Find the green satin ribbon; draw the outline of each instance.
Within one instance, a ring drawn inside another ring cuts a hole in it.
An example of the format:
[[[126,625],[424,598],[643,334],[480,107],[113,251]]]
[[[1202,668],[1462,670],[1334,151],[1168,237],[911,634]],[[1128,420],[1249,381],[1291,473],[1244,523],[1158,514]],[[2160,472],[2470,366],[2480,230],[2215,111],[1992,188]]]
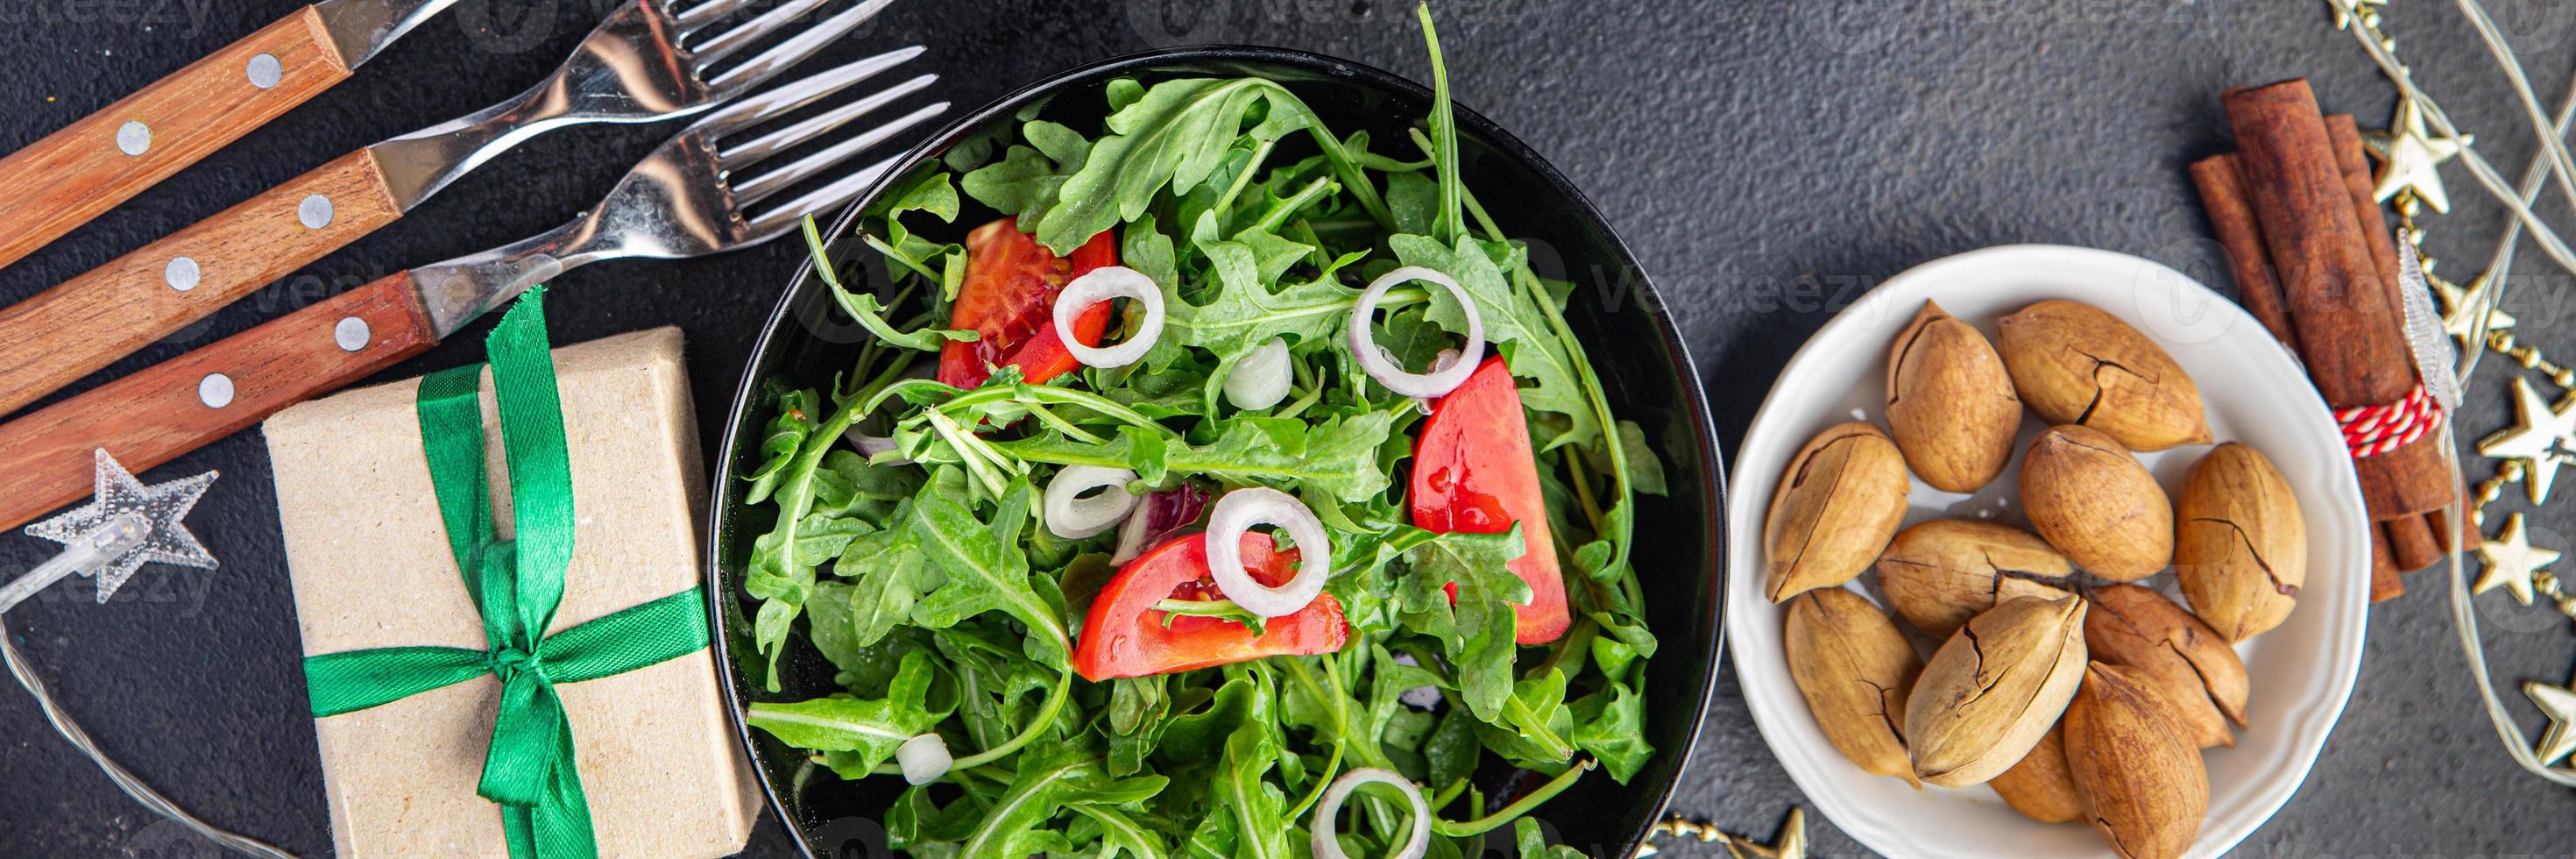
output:
[[[701,594],[692,588],[545,636],[563,595],[565,571],[574,546],[574,502],[560,406],[538,288],[511,309],[486,340],[508,465],[515,539],[495,537],[479,401],[482,364],[429,374],[420,385],[416,404],[425,452],[450,548],[484,625],[489,650],[423,646],[381,648],[310,656],[304,661],[313,715],[320,718],[366,709],[491,673],[503,686],[478,795],[499,804],[510,855],[519,859],[597,856],[597,846],[575,761],[570,728],[555,685],[612,676],[707,648],[709,635]]]

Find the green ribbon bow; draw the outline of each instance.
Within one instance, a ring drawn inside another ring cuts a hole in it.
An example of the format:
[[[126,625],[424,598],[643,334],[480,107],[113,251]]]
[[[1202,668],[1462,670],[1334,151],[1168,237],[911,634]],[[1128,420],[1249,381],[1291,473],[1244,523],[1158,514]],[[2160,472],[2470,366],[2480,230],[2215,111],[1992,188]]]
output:
[[[601,678],[656,664],[708,647],[709,635],[701,594],[692,588],[545,636],[561,599],[573,546],[574,501],[557,387],[545,330],[540,288],[512,307],[486,341],[508,464],[516,539],[497,539],[489,496],[479,394],[482,364],[429,374],[418,387],[417,407],[424,447],[450,547],[484,624],[489,650],[423,646],[381,648],[311,656],[304,660],[313,715],[321,718],[369,708],[491,673],[503,689],[477,795],[499,804],[510,855],[519,859],[597,856],[597,846],[574,757],[570,727],[555,685]]]

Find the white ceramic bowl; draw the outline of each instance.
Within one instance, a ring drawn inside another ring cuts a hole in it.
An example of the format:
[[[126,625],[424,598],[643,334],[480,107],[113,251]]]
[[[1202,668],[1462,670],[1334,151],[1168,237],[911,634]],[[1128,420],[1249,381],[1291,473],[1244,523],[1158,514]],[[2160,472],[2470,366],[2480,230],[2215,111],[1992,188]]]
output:
[[[2364,650],[2370,544],[2366,514],[2331,415],[2289,352],[2238,306],[2169,266],[2101,249],[2016,244],[1983,249],[1925,263],[1886,281],[1822,328],[1789,362],[1752,424],[1734,461],[1729,497],[1727,632],[1740,685],[1761,733],[1803,792],[1841,829],[1880,853],[1896,857],[2101,857],[2113,854],[2088,824],[2040,824],[2014,812],[1987,787],[1913,789],[1898,779],[1868,775],[1839,753],[1822,734],[1787,670],[1782,647],[1784,612],[1763,597],[1762,528],[1774,488],[1789,460],[1813,434],[1834,423],[1863,418],[1884,427],[1884,373],[1891,342],[1927,299],[1994,337],[1995,320],[2040,299],[2063,298],[2089,303],[2129,322],[2168,351],[2199,385],[2215,438],[2249,443],[2272,459],[2297,493],[2309,537],[2309,566],[2297,608],[2281,626],[2238,647],[2253,681],[2248,728],[2237,733],[2237,746],[2206,751],[2211,807],[2191,857],[2221,856],[2265,822],[2299,788],[2346,703]],[[2042,425],[2028,415],[2010,468],[1973,497],[1944,493],[1915,481],[1906,524],[1936,518],[1983,518],[2028,527],[2013,501],[2022,452]],[[2196,444],[2140,457],[2171,493],[2208,446]],[[1850,586],[1877,600],[1874,572]],[[2170,570],[2145,583],[2174,595]]]

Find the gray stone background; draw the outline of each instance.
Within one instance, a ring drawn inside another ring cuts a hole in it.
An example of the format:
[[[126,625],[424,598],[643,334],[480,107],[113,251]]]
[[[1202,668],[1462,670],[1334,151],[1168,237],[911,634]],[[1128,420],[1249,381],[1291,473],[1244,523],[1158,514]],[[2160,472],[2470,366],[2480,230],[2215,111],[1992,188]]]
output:
[[[1588,191],[1642,258],[1689,331],[1724,437],[1740,435],[1781,364],[1836,308],[1835,293],[1949,253],[2010,241],[2085,244],[2183,262],[2205,253],[2205,225],[2182,168],[2192,158],[2226,148],[2217,95],[2223,87],[2307,75],[2327,108],[2383,126],[2394,94],[2321,2],[1802,2],[1606,4],[1551,0],[1452,0],[1439,9],[1457,96],[1529,141]],[[219,573],[149,571],[106,607],[67,584],[10,614],[11,634],[111,752],[195,812],[308,855],[330,847],[264,445],[254,431],[218,443],[150,475],[225,472],[190,523],[226,565]],[[2303,791],[2238,852],[2269,857],[2567,855],[2576,841],[2576,800],[2516,770],[2497,745],[2452,637],[2447,599],[2428,572],[2405,599],[2376,607],[2358,691]],[[30,295],[358,146],[510,96],[553,67],[611,0],[464,0],[334,90],[0,274],[0,301]],[[825,56],[845,59],[909,42],[930,44],[941,96],[971,106],[1059,68],[1134,49],[1201,42],[1269,43],[1332,53],[1427,78],[1409,7],[1385,0],[908,0]],[[406,219],[102,374],[119,375],[399,269],[485,248],[551,227],[588,204],[665,131],[595,127],[550,135],[490,164]],[[0,150],[16,148],[294,9],[291,0],[0,0]],[[801,251],[786,244],[694,263],[607,263],[563,278],[549,303],[564,343],[667,323],[686,328],[698,408],[710,448],[749,341]],[[0,856],[212,855],[213,849],[138,811],[47,729],[27,697],[0,690]],[[2387,23],[2417,75],[2510,174],[2534,151],[2528,125],[2455,7],[2426,0],[2396,0]],[[1766,836],[1802,798],[1751,726],[1735,683],[1723,677],[1676,812]],[[2576,652],[2567,621],[2493,593],[2477,601],[2499,681],[2566,681]],[[2576,3],[2500,0],[2490,4],[2553,105],[2576,66]],[[2509,306],[2524,338],[2576,362],[2568,279],[2530,253]],[[2504,221],[2452,165],[2453,215],[2431,219],[2431,249],[2454,278],[2473,274]],[[2490,361],[2459,420],[2470,438],[2510,424],[2506,362]],[[387,373],[391,379],[474,359],[478,332]],[[2535,514],[2537,541],[2576,549],[2576,525],[2562,504]],[[51,544],[0,535],[0,574],[33,566]],[[1865,855],[1822,818],[1809,818],[1816,855]],[[755,856],[791,850],[773,822],[754,838]],[[2541,719],[2508,687],[2520,730],[2533,735]]]

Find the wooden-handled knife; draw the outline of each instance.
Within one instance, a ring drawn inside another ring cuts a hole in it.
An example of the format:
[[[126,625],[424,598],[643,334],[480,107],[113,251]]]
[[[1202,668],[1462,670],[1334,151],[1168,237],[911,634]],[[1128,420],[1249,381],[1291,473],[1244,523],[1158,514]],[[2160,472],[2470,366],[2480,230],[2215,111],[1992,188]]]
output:
[[[0,210],[0,266],[6,266],[345,79],[386,46],[456,0],[327,0],[304,8],[0,160],[0,188],[7,188],[12,204]]]

